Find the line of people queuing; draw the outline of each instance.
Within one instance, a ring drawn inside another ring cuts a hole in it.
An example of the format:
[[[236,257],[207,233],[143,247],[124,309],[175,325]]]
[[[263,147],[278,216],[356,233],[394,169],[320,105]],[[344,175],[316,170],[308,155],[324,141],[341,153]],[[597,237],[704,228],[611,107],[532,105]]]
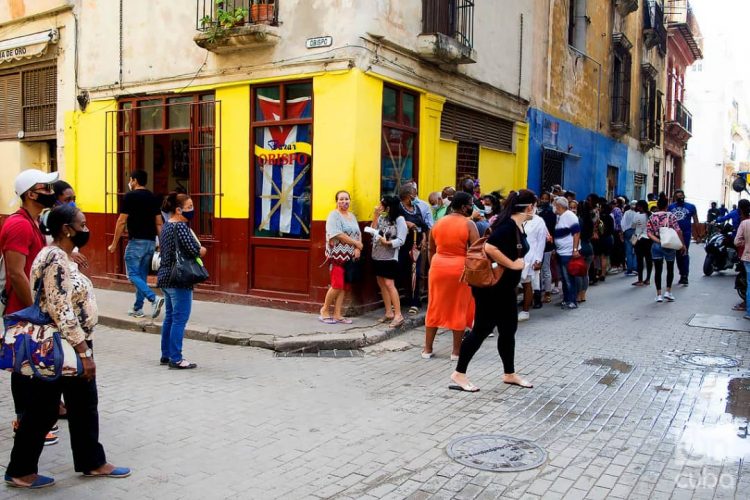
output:
[[[6,219],[0,231],[0,264],[5,272],[5,285],[1,291],[4,318],[37,307],[51,319],[53,328],[75,352],[82,373],[66,373],[52,381],[14,371],[9,375],[16,418],[12,423],[14,442],[4,479],[9,487],[32,489],[48,487],[55,483],[54,478],[38,474],[38,462],[44,446],[58,443],[58,419],[68,419],[74,468],[85,477],[125,478],[132,474],[128,467],[117,467],[108,462],[99,439],[99,418],[93,336],[98,320],[98,311],[93,284],[83,271],[90,266],[82,251],[89,241],[91,233],[85,215],[77,205],[74,189],[54,172],[26,169],[14,181],[15,192],[20,200],[20,208]],[[123,199],[113,241],[109,249],[113,254],[126,227],[129,240],[124,254],[129,281],[136,287],[135,301],[128,314],[137,318],[145,317],[142,308],[146,300],[152,304],[151,317],[156,319],[164,306],[166,310],[161,333],[161,364],[173,369],[190,369],[198,366],[182,358],[182,342],[192,303],[192,287],[171,283],[170,273],[179,253],[190,259],[204,257],[206,250],[188,227],[195,207],[187,193],[170,193],[163,201],[146,189],[147,173],[139,169],[130,174],[127,193]],[[147,278],[156,246],[159,234],[161,263],[156,282],[164,295],[158,296],[148,285]],[[2,338],[5,343],[14,344],[5,333]]]
[[[427,203],[418,198],[414,180],[402,185],[397,197],[385,196],[374,210],[371,224],[364,229],[371,237],[373,267],[386,310],[381,320],[396,328],[404,323],[399,285],[404,289],[408,313],[416,314],[421,306],[420,272],[427,269],[428,283],[425,340],[421,358],[434,358],[433,345],[439,328],[451,329],[453,340],[451,359],[458,363],[449,388],[472,392],[479,390],[466,378],[467,365],[484,340],[498,330],[498,351],[504,366],[503,382],[529,389],[533,386],[516,373],[514,364],[515,334],[518,322],[529,320],[531,310],[552,302],[552,295],[561,294],[560,308],[573,311],[586,301],[589,287],[606,281],[608,275],[621,273],[634,277],[633,286],[650,286],[653,277],[657,302],[673,302],[675,262],[679,271],[679,285],[689,285],[689,247],[693,222],[698,222],[695,206],[685,201],[684,191],[677,190],[671,205],[665,195],[630,201],[620,196],[611,201],[592,193],[578,202],[575,194],[556,185],[539,197],[531,190],[511,191],[506,198],[500,192],[482,193],[478,181],[468,178],[461,182],[458,191],[451,186],[429,195]],[[352,196],[344,190],[336,194],[337,207],[327,219],[327,254],[330,263],[331,285],[318,318],[325,323],[351,323],[343,314],[344,297],[354,281],[352,268],[356,268],[365,244],[355,215],[349,211]],[[498,282],[489,288],[471,287],[461,281],[468,248],[483,236],[485,254],[505,270]],[[673,241],[661,245],[667,231],[671,231]],[[575,260],[576,273],[571,272]]]

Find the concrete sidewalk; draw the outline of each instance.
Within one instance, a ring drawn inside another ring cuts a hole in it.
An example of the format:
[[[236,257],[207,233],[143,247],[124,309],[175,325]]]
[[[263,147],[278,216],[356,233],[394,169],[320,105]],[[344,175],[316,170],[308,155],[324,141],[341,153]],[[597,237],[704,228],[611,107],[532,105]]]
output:
[[[193,304],[190,318],[185,333],[186,338],[233,345],[251,346],[285,352],[296,351],[312,352],[334,349],[356,349],[385,340],[399,333],[424,324],[424,308],[415,316],[406,315],[406,321],[401,327],[394,329],[377,321],[384,313],[383,308],[352,319],[353,324],[325,324],[319,321],[317,315],[269,308],[201,301],[195,300]],[[99,312],[99,324],[111,327],[159,334],[164,312],[155,321],[148,317],[137,319],[126,314],[134,299],[135,294],[103,289],[95,289]],[[147,304],[143,311],[148,315],[150,308]]]

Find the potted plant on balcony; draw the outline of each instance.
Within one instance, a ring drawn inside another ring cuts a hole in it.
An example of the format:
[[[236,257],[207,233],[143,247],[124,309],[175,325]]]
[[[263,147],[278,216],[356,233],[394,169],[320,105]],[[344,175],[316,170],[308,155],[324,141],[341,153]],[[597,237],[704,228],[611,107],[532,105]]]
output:
[[[226,4],[226,0],[216,0],[215,4],[217,8],[215,17],[208,15],[204,16],[201,20],[201,24],[206,31],[207,36],[209,43],[214,43],[226,37],[231,28],[245,24],[247,21],[249,12],[247,8],[239,7],[227,8]]]
[[[251,21],[256,24],[273,24],[275,17],[275,0],[252,0],[250,12]]]

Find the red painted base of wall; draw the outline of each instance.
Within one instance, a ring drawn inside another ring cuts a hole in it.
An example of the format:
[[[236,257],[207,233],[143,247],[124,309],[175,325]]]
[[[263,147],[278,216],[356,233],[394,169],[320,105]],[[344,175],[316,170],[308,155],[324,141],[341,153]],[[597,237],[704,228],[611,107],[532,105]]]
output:
[[[325,259],[325,221],[314,221],[311,228],[312,239],[308,242],[280,240],[267,238],[253,239],[249,237],[250,225],[246,219],[215,219],[216,240],[203,240],[208,251],[204,262],[212,276],[209,283],[196,288],[196,299],[316,312],[323,301],[329,284],[328,265],[322,265]],[[83,252],[88,258],[91,266],[87,273],[98,287],[123,290],[133,290],[124,273],[123,256],[125,241],[121,242],[115,255],[108,253],[107,248],[112,238],[116,215],[87,214],[87,221],[93,235]],[[364,281],[353,288],[350,298],[352,312],[358,313],[376,308],[382,304],[369,257],[369,245],[365,245]]]

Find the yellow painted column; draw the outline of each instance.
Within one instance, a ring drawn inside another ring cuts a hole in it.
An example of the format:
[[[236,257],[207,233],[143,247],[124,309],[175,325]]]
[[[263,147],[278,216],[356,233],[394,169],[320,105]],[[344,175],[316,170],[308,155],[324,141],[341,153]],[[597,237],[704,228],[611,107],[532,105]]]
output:
[[[221,137],[220,149],[219,153],[221,158],[221,172],[218,171],[219,165],[218,160],[216,175],[218,192],[223,194],[221,201],[217,200],[216,207],[221,206],[221,212],[219,216],[223,218],[248,218],[249,214],[251,190],[250,181],[250,106],[250,87],[246,84],[238,86],[226,87],[215,89],[215,99],[221,102],[221,121],[217,125],[217,137]],[[221,174],[221,185],[218,185],[219,174]]]
[[[422,93],[420,101],[420,118],[419,167],[419,176],[418,185],[420,198],[426,200],[430,192],[439,191],[448,184],[444,183],[445,174],[440,170],[441,151],[440,136],[441,116],[445,98],[434,94]],[[454,168],[455,166],[455,155],[454,157]],[[455,178],[455,167],[453,174]]]
[[[450,186],[456,188],[456,170],[458,142],[453,140],[441,139],[438,146],[438,155],[434,178],[434,191],[442,191],[443,188]]]
[[[329,74],[315,77],[313,81],[314,93],[313,183],[313,220],[324,220],[335,207],[335,193],[340,190],[348,190],[352,197],[352,210],[360,220],[369,219],[373,208],[380,198],[380,144],[382,116],[382,82],[355,69],[345,73]]]
[[[64,131],[65,141],[65,180],[73,186],[76,193],[76,203],[83,210],[90,213],[104,213],[107,188],[105,180],[112,181],[117,174],[116,149],[117,141],[114,114],[108,114],[117,110],[116,100],[109,99],[91,102],[87,107],[85,112],[73,111],[65,113],[65,127]]]
[[[529,125],[525,122],[516,122],[516,162],[514,186],[518,189],[528,187],[528,170],[529,148]]]

